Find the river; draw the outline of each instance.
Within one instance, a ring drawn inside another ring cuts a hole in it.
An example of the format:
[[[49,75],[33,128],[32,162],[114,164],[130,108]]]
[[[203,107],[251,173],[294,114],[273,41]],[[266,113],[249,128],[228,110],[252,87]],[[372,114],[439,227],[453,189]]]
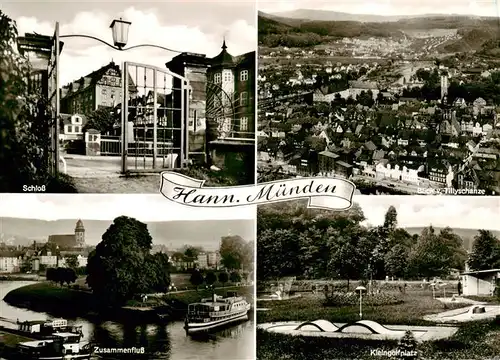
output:
[[[248,321],[206,336],[198,337],[187,336],[183,328],[183,322],[177,321],[162,325],[154,324],[135,324],[106,321],[101,322],[79,318],[72,319],[68,317],[67,321],[73,325],[82,326],[84,336],[83,342],[90,342],[102,348],[119,348],[144,347],[149,359],[190,360],[206,359],[223,360],[239,360],[254,359],[254,345],[255,333],[253,321]],[[8,319],[24,321],[29,320],[41,320],[53,318],[50,314],[32,311],[12,306],[2,300],[8,292],[17,288],[34,283],[23,281],[0,281],[0,316]],[[0,321],[1,325],[9,325]],[[114,357],[103,357],[109,359]]]

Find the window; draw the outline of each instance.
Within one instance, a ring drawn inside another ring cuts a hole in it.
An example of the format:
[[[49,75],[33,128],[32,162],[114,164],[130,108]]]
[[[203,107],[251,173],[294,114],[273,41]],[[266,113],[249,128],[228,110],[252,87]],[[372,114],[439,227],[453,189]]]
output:
[[[67,128],[67,133],[72,133],[73,127],[70,125],[68,125]]]
[[[233,81],[232,80],[232,72],[229,70],[224,70],[223,72],[224,80],[222,81],[227,82]]]
[[[75,129],[75,133],[80,133],[80,127],[79,126],[75,126],[74,129]]]
[[[240,120],[240,131],[247,131],[248,129],[248,118],[246,117],[242,117]]]
[[[240,106],[245,106],[247,105],[247,101],[248,93],[246,92],[242,92],[240,95]]]
[[[247,81],[249,76],[249,74],[248,70],[242,70],[240,73],[240,81]]]
[[[223,123],[222,130],[223,132],[227,132],[226,133],[231,131],[231,118],[225,118]]]
[[[221,83],[222,77],[221,73],[215,73],[214,76],[214,83]]]

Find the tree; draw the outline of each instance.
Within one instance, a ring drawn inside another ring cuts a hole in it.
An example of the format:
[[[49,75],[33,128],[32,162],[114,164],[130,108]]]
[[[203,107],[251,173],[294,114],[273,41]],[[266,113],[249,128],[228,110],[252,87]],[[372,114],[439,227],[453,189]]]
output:
[[[202,249],[196,247],[190,246],[185,246],[183,250],[184,250],[184,255],[186,258],[187,259],[192,261],[192,260],[196,259],[198,255],[202,252]]]
[[[57,280],[55,272],[56,269],[54,268],[47,268],[46,273],[46,278],[48,281],[52,281],[57,283]]]
[[[149,289],[150,281],[144,267],[151,249],[152,239],[146,224],[129,217],[121,216],[116,218],[103,235],[102,240],[89,256],[87,267],[87,283],[102,306],[120,305],[135,295]]]
[[[241,276],[238,272],[234,271],[230,274],[230,281],[233,283],[239,283],[241,280]]]
[[[203,276],[199,270],[197,269],[195,269],[192,273],[190,278],[190,282],[192,285],[196,287],[196,291],[198,291],[198,287],[202,284],[203,284],[205,280]]]
[[[350,284],[350,280],[361,277],[365,271],[368,264],[364,261],[366,257],[361,255],[364,250],[364,246],[360,246],[361,244],[365,244],[366,232],[362,227],[356,224],[342,230],[338,230],[336,234],[330,235],[331,251],[331,258],[328,266],[331,277],[335,278],[346,279],[348,289]]]
[[[79,267],[79,263],[77,255],[71,254],[67,256],[66,255],[65,262],[67,267],[72,269],[76,269]]]
[[[263,279],[277,278],[283,276],[294,276],[300,273],[300,264],[298,256],[300,249],[299,235],[292,229],[281,229],[273,230],[269,229],[258,234],[257,253],[257,274],[259,279]]]
[[[214,285],[217,280],[217,276],[216,275],[213,271],[209,271],[206,275],[205,277],[205,281],[207,285]]]
[[[171,265],[169,261],[169,256],[164,253],[159,252],[154,254],[146,256],[145,266],[145,270],[147,274],[147,282],[145,286],[145,291],[152,291],[160,293],[164,293],[168,291],[171,282],[170,271]]]
[[[77,280],[77,276],[75,270],[70,268],[60,268],[61,270],[61,280],[69,286],[70,284],[75,282]]]
[[[222,238],[219,251],[221,258],[221,263],[225,268],[230,269],[240,269],[245,261],[246,252],[245,248],[246,244],[245,240],[241,237],[237,235],[232,236],[226,236]]]
[[[424,228],[414,248],[411,252],[409,258],[411,272],[413,276],[429,278],[437,276],[441,276],[449,274],[450,269],[454,267],[454,254],[461,249],[458,244],[450,242],[447,236],[441,233],[437,235],[433,227],[431,226],[427,228]]]
[[[401,354],[397,355],[397,360],[412,360],[417,359],[418,352],[416,351],[417,347],[417,342],[413,333],[409,330],[407,330],[404,335],[400,340],[398,346],[398,351],[399,349]]]
[[[84,130],[94,129],[98,131],[103,134],[113,131],[113,127],[116,121],[114,113],[113,108],[107,107],[100,107],[91,113],[88,118],[88,122],[84,126]]]
[[[408,249],[401,244],[397,244],[386,254],[385,259],[385,270],[387,275],[391,276],[400,277],[398,278],[404,277],[407,269],[408,263]]]
[[[46,185],[48,192],[54,191],[75,192],[68,182],[66,188],[53,188],[53,185],[62,185],[53,175],[49,163],[51,147],[50,128],[55,125],[50,113],[50,107],[48,99],[28,81],[32,69],[28,59],[22,56],[16,49],[18,33],[15,22],[7,16],[0,9],[0,65],[0,137],[0,192],[21,192],[23,184]]]
[[[55,282],[60,284],[62,287],[66,280],[66,268],[61,268],[59,267],[54,269],[54,274]]]
[[[394,231],[397,227],[397,212],[394,206],[391,205],[387,211],[385,215],[384,224],[383,223],[383,228],[390,232]]]
[[[229,276],[227,272],[225,271],[223,271],[218,274],[218,280],[221,284],[222,282],[223,287],[225,287],[225,285],[229,280]]]
[[[467,262],[471,270],[479,271],[492,269],[500,267],[500,241],[491,231],[485,230],[479,230],[479,233],[474,238],[473,246]]]

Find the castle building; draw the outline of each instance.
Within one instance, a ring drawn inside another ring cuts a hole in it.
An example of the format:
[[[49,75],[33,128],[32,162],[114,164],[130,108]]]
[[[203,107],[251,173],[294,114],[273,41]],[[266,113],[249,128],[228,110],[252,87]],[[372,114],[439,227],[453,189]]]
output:
[[[190,155],[204,153],[209,164],[213,164],[222,168],[229,167],[234,168],[248,166],[246,173],[253,174],[255,161],[255,126],[256,54],[255,50],[235,57],[230,54],[224,40],[221,52],[213,58],[209,58],[205,55],[185,52],[174,57],[165,66],[171,71],[189,80],[189,150]],[[181,88],[180,79],[174,79],[174,88]],[[249,178],[247,183],[253,183],[255,179]],[[180,103],[174,104],[174,108],[180,107]],[[200,136],[200,129],[204,130]]]
[[[194,114],[199,107],[199,103],[203,102],[205,106],[205,112],[198,111],[198,119],[217,122],[218,130],[218,138],[246,138],[253,139],[255,130],[255,78],[256,55],[255,51],[236,56],[231,55],[227,50],[227,46],[224,40],[221,51],[215,58],[207,58],[205,54],[183,53],[176,56],[165,65],[170,71],[187,78],[190,82],[190,129],[195,131],[204,124],[194,122]],[[174,89],[179,87],[174,83]]]
[[[122,102],[122,76],[120,67],[112,61],[110,63],[77,80],[61,88],[61,113],[90,115],[89,114],[101,107],[114,107]],[[134,94],[138,91],[129,75],[129,91]]]
[[[85,229],[82,220],[78,220],[75,227],[74,234],[49,235],[48,242],[50,244],[56,245],[60,249],[64,249],[81,248],[85,247]]]

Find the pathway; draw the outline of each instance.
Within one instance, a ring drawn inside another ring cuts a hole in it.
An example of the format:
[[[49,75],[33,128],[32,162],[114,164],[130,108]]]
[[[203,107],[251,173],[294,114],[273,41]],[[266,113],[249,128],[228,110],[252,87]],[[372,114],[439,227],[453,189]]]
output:
[[[67,175],[71,176],[79,193],[146,193],[144,194],[158,193],[160,185],[160,178],[159,174],[150,174],[139,176],[126,177],[121,175],[121,157],[88,156],[80,155],[63,155],[66,162]],[[135,169],[135,160],[129,158],[129,165]],[[149,167],[147,164],[140,163],[137,168]]]

